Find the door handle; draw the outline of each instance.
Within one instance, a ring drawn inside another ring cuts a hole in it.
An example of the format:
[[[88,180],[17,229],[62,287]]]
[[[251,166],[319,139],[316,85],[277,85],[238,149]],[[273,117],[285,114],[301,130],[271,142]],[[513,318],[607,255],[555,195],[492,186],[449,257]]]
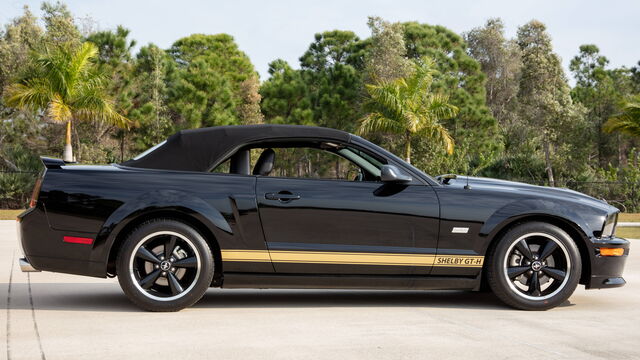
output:
[[[290,192],[286,191],[282,191],[278,193],[266,193],[265,195],[265,199],[270,200],[278,200],[282,202],[288,202],[293,200],[297,200],[301,198],[301,196],[297,194],[293,194]]]

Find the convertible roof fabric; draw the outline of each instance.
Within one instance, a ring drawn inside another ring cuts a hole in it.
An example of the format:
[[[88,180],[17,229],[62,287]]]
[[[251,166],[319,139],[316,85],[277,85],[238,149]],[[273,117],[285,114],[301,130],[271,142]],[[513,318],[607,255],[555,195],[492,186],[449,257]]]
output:
[[[168,138],[166,142],[151,152],[137,159],[129,160],[120,164],[124,166],[155,169],[187,171],[208,171],[238,148],[248,144],[265,140],[292,139],[319,139],[343,142],[349,142],[350,134],[345,132],[333,129],[311,126],[264,124],[266,125],[259,125],[225,126],[184,130],[178,132]]]

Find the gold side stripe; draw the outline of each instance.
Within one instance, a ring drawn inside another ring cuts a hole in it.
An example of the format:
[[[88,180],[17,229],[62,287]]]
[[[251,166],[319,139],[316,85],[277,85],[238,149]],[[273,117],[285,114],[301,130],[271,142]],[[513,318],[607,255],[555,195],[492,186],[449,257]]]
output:
[[[221,250],[223,261],[238,261],[261,262],[271,262],[271,259],[267,250]]]
[[[270,251],[272,262],[292,262],[315,263],[350,264],[365,264],[407,266],[431,266],[434,260],[434,256],[432,255],[391,254],[387,253],[382,254],[376,253],[329,252],[309,252],[279,251]]]
[[[222,250],[223,261],[244,262],[263,262],[296,263],[335,264],[370,265],[413,266],[465,267],[482,267],[484,256],[452,255],[417,254],[395,253],[335,252],[323,251],[286,251],[276,250],[272,251],[262,250]]]

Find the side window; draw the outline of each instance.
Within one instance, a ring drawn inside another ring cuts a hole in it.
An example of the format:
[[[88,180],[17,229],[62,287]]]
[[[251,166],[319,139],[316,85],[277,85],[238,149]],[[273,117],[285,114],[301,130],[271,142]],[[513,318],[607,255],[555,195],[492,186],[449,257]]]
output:
[[[383,162],[358,149],[331,143],[317,143],[312,146],[301,144],[289,146],[281,144],[274,144],[270,146],[266,144],[253,148],[244,148],[239,150],[230,157],[215,167],[211,172],[218,173],[296,178],[337,180],[350,181],[380,181],[380,172]]]
[[[211,170],[212,173],[230,173],[230,159],[227,159],[227,160],[221,163]]]
[[[355,180],[359,175],[360,171],[359,167],[342,157],[328,151],[312,148],[297,148],[274,148],[275,156],[273,169],[268,176],[320,179],[347,180]]]
[[[361,157],[345,149],[335,150],[330,150],[308,147],[275,147],[273,148],[257,148],[251,150],[251,164],[254,171],[260,173],[262,162],[261,157],[271,159],[273,164],[272,169],[267,173],[258,174],[266,176],[298,178],[361,181],[375,180],[377,167],[368,163],[367,169],[353,161],[359,159],[366,161]]]

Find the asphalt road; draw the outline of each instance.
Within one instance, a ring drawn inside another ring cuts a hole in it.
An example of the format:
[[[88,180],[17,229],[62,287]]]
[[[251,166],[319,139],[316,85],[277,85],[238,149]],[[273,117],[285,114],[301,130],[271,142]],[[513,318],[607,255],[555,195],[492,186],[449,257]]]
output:
[[[176,313],[150,313],[141,311],[127,301],[115,279],[99,279],[52,273],[21,273],[17,264],[18,253],[14,221],[0,221],[0,359],[115,359],[119,358],[162,359],[199,359],[206,358],[233,359],[442,359],[454,358],[477,359],[563,358],[574,359],[640,359],[640,255],[632,250],[626,269],[627,286],[619,289],[585,291],[581,286],[563,306],[545,312],[527,312],[513,310],[504,306],[490,294],[453,291],[225,290],[211,289],[195,307]]]

